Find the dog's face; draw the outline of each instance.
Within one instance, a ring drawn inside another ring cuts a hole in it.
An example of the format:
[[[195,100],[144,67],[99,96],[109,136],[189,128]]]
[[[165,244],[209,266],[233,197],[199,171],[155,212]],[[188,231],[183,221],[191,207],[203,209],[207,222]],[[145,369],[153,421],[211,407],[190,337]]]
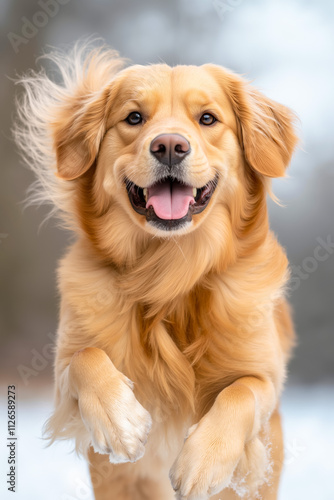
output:
[[[205,219],[216,196],[237,179],[239,149],[237,138],[237,126],[232,107],[218,83],[206,68],[180,66],[173,69],[165,65],[149,67],[133,67],[127,70],[118,83],[118,91],[107,122],[107,130],[101,144],[96,175],[108,196],[117,200],[133,221],[147,231],[164,236],[172,233],[190,231]]]
[[[55,140],[58,159],[58,173],[64,180],[75,181],[88,176],[91,187],[89,201],[98,216],[105,215],[109,210],[126,224],[133,224],[145,232],[162,237],[183,235],[193,231],[207,220],[215,206],[228,206],[234,196],[240,196],[240,189],[247,190],[246,168],[252,170],[258,178],[282,176],[289,161],[296,141],[291,122],[293,117],[288,109],[266,98],[235,75],[215,65],[170,67],[166,65],[131,66],[116,75],[112,82],[91,96],[78,99],[67,119],[55,126]]]

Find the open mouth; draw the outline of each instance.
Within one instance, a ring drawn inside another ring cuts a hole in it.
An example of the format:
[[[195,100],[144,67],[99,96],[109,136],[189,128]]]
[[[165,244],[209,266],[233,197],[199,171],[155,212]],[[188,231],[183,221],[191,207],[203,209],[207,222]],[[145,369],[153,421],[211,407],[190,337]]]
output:
[[[191,221],[193,215],[202,212],[207,206],[217,185],[218,180],[218,175],[201,188],[195,188],[179,181],[171,177],[168,177],[146,188],[142,188],[127,179],[126,184],[129,199],[134,210],[141,215],[145,215],[148,222],[152,222],[160,228],[167,230],[180,228],[186,222]]]

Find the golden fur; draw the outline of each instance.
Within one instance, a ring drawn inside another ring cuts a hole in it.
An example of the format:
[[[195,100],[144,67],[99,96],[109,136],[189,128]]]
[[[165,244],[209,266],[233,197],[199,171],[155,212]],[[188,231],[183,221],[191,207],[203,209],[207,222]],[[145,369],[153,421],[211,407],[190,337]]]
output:
[[[284,291],[288,276],[287,258],[269,228],[265,196],[270,190],[270,178],[283,176],[296,144],[292,111],[262,95],[240,77],[216,65],[170,67],[164,64],[122,68],[123,62],[111,51],[102,47],[88,52],[77,48],[69,55],[52,54],[64,82],[55,84],[43,72],[22,78],[27,92],[18,105],[21,124],[16,127],[17,140],[39,177],[35,200],[52,202],[77,237],[58,268],[61,306],[55,366],[56,400],[54,414],[46,425],[50,440],[75,438],[77,449],[89,456],[96,499],[143,499],[166,500],[174,498],[173,487],[178,499],[194,499],[276,498],[283,454],[278,405],[293,339],[293,330]],[[167,231],[154,228],[131,207],[123,179],[128,178],[142,187],[154,182],[149,144],[156,135],[168,132],[183,134],[191,144],[192,152],[185,161],[188,183],[200,188],[218,174],[218,184],[207,208],[183,230]],[[129,112],[138,110],[146,116],[144,125],[132,127],[124,121]],[[202,127],[197,120],[203,112],[214,113],[220,120],[211,127]]]

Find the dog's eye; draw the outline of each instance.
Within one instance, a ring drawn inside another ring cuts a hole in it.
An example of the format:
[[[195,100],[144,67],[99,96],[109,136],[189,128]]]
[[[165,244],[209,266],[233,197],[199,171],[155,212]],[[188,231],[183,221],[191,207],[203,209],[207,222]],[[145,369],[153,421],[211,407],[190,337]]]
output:
[[[138,112],[132,112],[127,116],[128,117],[124,120],[131,125],[137,125],[141,123],[142,123],[143,119],[141,114]]]
[[[215,117],[211,114],[209,113],[205,113],[201,116],[200,120],[200,124],[208,126],[211,125],[217,121]]]

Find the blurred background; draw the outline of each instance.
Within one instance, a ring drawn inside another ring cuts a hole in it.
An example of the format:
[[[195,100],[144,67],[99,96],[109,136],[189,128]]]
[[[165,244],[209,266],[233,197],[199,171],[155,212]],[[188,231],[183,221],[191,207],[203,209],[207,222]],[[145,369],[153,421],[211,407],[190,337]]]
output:
[[[52,409],[52,347],[55,335],[59,302],[55,281],[55,269],[68,244],[69,236],[52,220],[40,227],[48,211],[46,207],[22,209],[27,189],[34,179],[30,171],[23,167],[11,137],[10,129],[14,112],[14,96],[17,91],[12,79],[32,68],[38,69],[37,57],[50,46],[67,47],[82,37],[97,36],[135,63],[145,64],[163,61],[171,65],[213,63],[220,64],[242,74],[268,96],[291,107],[299,115],[301,144],[289,170],[289,178],[274,181],[273,188],[283,207],[268,202],[272,228],[287,252],[292,272],[290,297],[299,341],[290,368],[283,406],[286,441],[285,469],[280,500],[334,499],[332,447],[334,443],[334,292],[333,287],[334,265],[334,98],[334,3],[329,0],[280,0],[94,0],[0,0],[1,44],[1,173],[0,194],[1,330],[0,371],[1,397],[0,488],[1,498],[6,498],[7,451],[5,446],[6,432],[6,397],[8,385],[16,384],[18,399],[18,499],[92,499],[92,494],[84,462],[67,453],[68,445],[57,445],[45,451],[40,440],[42,424]]]

